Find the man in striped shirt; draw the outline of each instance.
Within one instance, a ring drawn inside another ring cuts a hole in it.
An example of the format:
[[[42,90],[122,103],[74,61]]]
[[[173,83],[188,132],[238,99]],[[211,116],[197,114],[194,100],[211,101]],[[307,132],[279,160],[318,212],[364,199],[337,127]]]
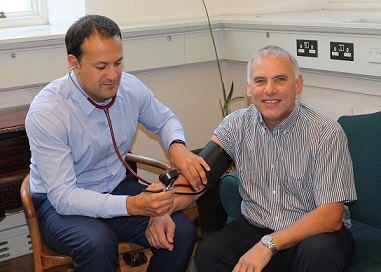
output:
[[[319,271],[330,272],[343,271],[353,258],[354,244],[350,230],[350,215],[345,203],[356,200],[356,195],[351,158],[348,150],[346,136],[338,123],[323,116],[295,99],[302,92],[303,78],[300,74],[296,59],[283,49],[276,46],[269,46],[262,49],[249,61],[246,86],[248,98],[253,102],[248,108],[236,111],[225,118],[215,131],[212,140],[224,149],[236,163],[240,194],[243,200],[241,205],[242,217],[228,224],[218,233],[209,237],[201,242],[195,256],[195,261],[199,272],[210,271],[293,271],[306,272]]]

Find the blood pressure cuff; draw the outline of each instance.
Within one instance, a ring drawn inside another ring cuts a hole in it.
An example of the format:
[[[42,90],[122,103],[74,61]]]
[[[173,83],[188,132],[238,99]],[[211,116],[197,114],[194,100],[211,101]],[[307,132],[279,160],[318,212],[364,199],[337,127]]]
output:
[[[202,157],[206,161],[210,167],[210,171],[206,171],[207,180],[207,184],[205,185],[206,189],[210,189],[217,183],[220,178],[230,166],[233,160],[232,159],[221,146],[210,140],[205,147],[199,152],[198,156]]]

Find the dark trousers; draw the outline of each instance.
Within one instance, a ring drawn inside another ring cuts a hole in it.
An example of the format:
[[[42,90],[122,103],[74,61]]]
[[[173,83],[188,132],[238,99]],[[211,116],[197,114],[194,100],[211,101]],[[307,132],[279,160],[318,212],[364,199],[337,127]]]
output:
[[[117,270],[119,258],[117,250],[119,241],[126,241],[133,242],[148,248],[149,244],[145,236],[145,231],[150,218],[141,216],[119,217],[108,219],[93,218],[82,216],[66,216],[58,214],[51,204],[45,194],[34,194],[32,197],[35,206],[42,238],[45,243],[52,248],[64,254],[69,255],[73,258],[75,271],[92,271],[113,272]],[[194,246],[196,234],[194,224],[181,212],[177,212],[171,215],[176,225],[173,251],[151,248],[153,255],[150,261],[147,271],[170,271],[177,272],[186,270]],[[135,195],[140,193],[145,186],[138,183],[132,175],[128,175],[124,181],[111,193],[115,195]]]
[[[311,236],[305,239],[292,248],[281,251],[274,257],[264,269],[262,272],[339,272],[344,270],[350,263],[353,257],[354,251],[354,244],[352,235],[349,230],[343,226],[339,231]],[[238,219],[228,224],[219,232],[207,238],[200,243],[195,254],[195,261],[198,272],[232,271],[234,267],[238,262],[241,256],[257,243],[263,236],[272,232],[272,230],[255,227],[248,222],[243,216]]]

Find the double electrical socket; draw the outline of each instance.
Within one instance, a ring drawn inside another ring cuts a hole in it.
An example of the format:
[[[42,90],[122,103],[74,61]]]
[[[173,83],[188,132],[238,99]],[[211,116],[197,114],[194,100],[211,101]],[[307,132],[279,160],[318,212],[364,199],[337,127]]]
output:
[[[348,61],[354,61],[354,44],[352,43],[338,42],[330,42],[330,58],[332,59]]]
[[[316,40],[299,40],[299,39],[295,42],[297,42],[297,56],[312,57],[318,57],[318,41]]]

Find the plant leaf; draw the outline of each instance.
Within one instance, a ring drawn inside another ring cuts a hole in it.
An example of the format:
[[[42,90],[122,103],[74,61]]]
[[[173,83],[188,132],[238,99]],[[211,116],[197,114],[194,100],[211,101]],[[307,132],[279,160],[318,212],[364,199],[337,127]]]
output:
[[[242,96],[237,96],[239,97],[235,97],[231,99],[230,103],[232,103],[232,102],[245,98]]]
[[[221,110],[222,116],[225,117],[226,115],[225,114],[224,107],[222,103],[221,99],[219,99],[219,102]]]
[[[234,82],[232,82],[230,90],[227,98],[227,99],[228,104],[231,99],[233,94],[234,88]]]

